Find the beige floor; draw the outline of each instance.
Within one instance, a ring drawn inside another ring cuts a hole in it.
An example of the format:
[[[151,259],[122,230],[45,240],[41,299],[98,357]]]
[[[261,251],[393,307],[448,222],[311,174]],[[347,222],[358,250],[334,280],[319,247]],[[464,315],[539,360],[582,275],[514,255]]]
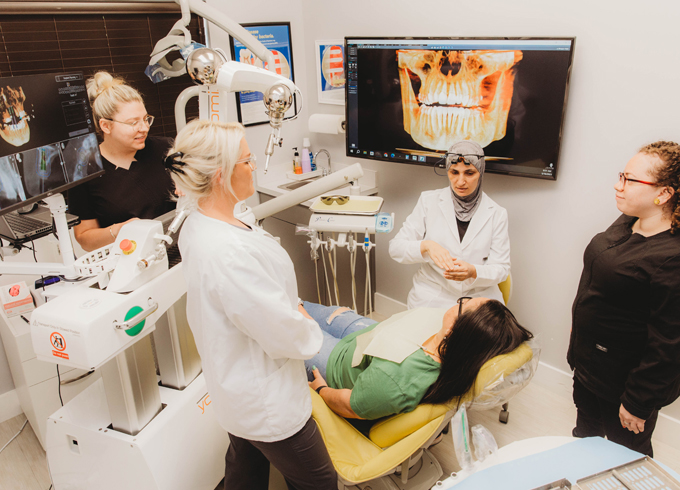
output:
[[[501,447],[515,441],[533,437],[549,435],[570,435],[575,417],[575,410],[571,401],[546,391],[535,384],[530,384],[510,402],[510,420],[506,426],[498,421],[498,411],[474,412],[470,414],[470,425],[482,424],[492,432]],[[18,438],[0,454],[0,490],[48,490],[50,483],[45,456],[29,424]],[[433,452],[442,465],[446,475],[459,469],[455,459],[451,437],[445,437],[441,443],[433,448]],[[655,458],[680,473],[680,451],[655,441]],[[20,429],[26,417],[21,415],[0,424],[0,448]]]

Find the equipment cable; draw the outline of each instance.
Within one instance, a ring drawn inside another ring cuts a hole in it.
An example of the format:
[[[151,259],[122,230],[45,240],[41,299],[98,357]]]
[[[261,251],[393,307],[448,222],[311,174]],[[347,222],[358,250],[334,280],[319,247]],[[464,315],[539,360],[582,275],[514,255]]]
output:
[[[59,366],[57,363],[56,369],[57,367],[58,385],[58,389],[59,397],[61,404],[62,408],[64,406],[61,390],[61,380],[60,375]]]
[[[24,429],[28,422],[28,418],[26,420],[18,432],[0,449],[0,453],[2,453],[9,444],[15,440],[21,433]]]

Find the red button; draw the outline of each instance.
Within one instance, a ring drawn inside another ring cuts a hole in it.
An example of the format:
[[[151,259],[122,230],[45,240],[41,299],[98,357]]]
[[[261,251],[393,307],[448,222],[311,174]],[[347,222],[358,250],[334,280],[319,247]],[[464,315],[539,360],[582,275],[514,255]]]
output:
[[[125,239],[121,241],[119,245],[121,250],[124,252],[130,251],[133,247],[133,243],[128,239]]]

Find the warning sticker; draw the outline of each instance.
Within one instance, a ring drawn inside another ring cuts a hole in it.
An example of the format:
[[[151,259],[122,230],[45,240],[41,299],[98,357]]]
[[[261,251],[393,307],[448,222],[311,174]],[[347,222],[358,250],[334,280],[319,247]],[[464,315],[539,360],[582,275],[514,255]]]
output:
[[[69,359],[69,355],[67,353],[58,351],[52,350],[52,354],[57,357],[68,360]]]
[[[60,333],[56,332],[53,332],[50,336],[50,341],[53,347],[58,351],[64,351],[66,347],[65,341],[63,337]]]

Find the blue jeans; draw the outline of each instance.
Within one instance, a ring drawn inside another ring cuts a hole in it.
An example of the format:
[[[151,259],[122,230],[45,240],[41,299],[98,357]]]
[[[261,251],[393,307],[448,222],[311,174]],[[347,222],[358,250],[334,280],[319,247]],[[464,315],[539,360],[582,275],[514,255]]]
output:
[[[305,366],[307,371],[309,382],[314,379],[312,372],[312,366],[316,366],[324,379],[326,379],[326,368],[331,353],[333,349],[339,342],[343,338],[378,322],[362,316],[350,310],[340,313],[329,322],[328,320],[335,311],[341,307],[334,306],[325,306],[308,302],[304,302],[303,306],[308,313],[318,324],[322,330],[323,334],[323,343],[320,352],[310,359],[305,361]]]

